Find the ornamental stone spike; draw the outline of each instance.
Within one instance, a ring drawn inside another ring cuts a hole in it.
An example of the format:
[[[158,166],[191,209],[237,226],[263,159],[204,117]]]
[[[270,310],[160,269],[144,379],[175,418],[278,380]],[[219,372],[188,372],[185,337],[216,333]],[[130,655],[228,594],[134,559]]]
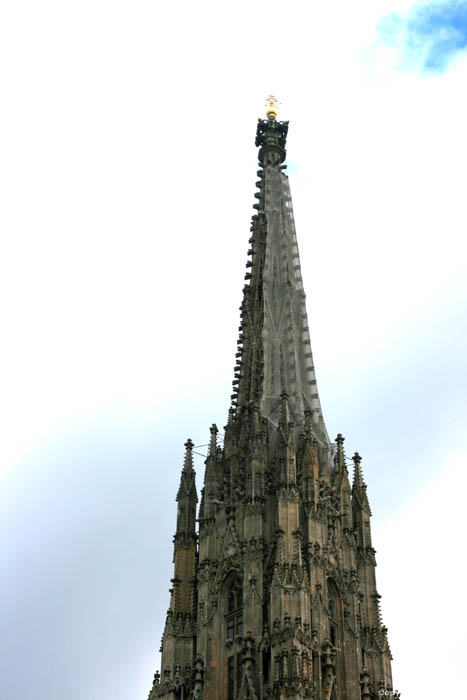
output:
[[[343,445],[345,440],[345,439],[340,432],[337,436],[335,441],[337,445],[336,455],[334,460],[335,468],[341,471],[345,471],[346,469],[344,449]]]
[[[183,468],[182,470],[180,484],[176,499],[177,501],[184,497],[189,495],[190,491],[194,490],[196,493],[195,478],[195,472],[193,466],[193,448],[194,446],[192,440],[188,438],[188,439],[185,443],[185,452]]]
[[[363,478],[363,474],[361,466],[361,457],[358,452],[355,452],[352,458],[354,463],[353,478],[353,487],[356,488],[365,489],[366,485]]]
[[[210,436],[209,455],[211,457],[215,457],[217,453],[217,438],[218,430],[216,424],[213,424],[210,429],[210,433],[211,437]]]
[[[188,472],[193,471],[193,449],[194,445],[191,439],[189,438],[185,443],[186,453],[185,451],[184,466],[184,471]]]

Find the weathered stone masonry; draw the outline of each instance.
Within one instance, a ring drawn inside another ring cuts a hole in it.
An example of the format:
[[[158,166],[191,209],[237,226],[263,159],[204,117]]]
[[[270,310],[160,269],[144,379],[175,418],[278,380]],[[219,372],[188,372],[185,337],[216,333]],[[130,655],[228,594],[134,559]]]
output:
[[[259,148],[259,169],[242,306],[231,405],[221,447],[217,427],[213,424],[196,529],[197,497],[192,455],[193,443],[188,439],[177,502],[177,528],[174,540],[174,577],[162,646],[161,674],[157,673],[148,698],[222,700],[266,699],[373,700],[392,688],[390,648],[382,621],[375,577],[375,551],[371,543],[370,511],[359,454],[353,456],[353,478],[351,486],[341,434],[333,444],[328,438],[317,390],[290,193],[284,164],[288,122],[277,121],[274,108],[258,123],[256,144]]]

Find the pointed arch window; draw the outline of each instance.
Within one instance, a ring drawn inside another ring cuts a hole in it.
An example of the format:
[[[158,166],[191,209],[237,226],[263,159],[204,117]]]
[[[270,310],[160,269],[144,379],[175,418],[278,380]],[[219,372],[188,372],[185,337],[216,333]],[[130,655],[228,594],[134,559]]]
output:
[[[225,615],[225,634],[228,647],[231,653],[227,659],[227,700],[234,700],[238,695],[241,685],[243,662],[243,658],[241,652],[241,646],[237,642],[239,637],[243,637],[243,588],[241,579],[233,576],[226,586],[224,609]]]
[[[241,583],[238,579],[234,579],[228,589],[227,595],[226,618],[226,633],[227,640],[234,640],[235,637],[243,635],[243,591]]]
[[[332,578],[329,578],[327,584],[328,604],[329,636],[330,642],[336,649],[336,683],[337,687],[336,692],[342,692],[345,687],[345,677],[344,660],[342,652],[344,643],[343,614],[342,599],[336,584]],[[331,696],[331,700],[335,697]]]
[[[328,595],[328,611],[329,625],[330,641],[333,646],[337,646],[338,638],[338,624],[340,620],[340,598],[338,590],[335,583],[332,579],[328,579],[328,584],[327,589]]]

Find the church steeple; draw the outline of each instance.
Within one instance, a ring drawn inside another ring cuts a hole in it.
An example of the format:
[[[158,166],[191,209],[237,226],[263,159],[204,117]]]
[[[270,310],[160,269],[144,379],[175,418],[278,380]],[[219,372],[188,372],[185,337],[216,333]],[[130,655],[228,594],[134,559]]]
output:
[[[277,109],[268,108],[268,119],[260,119],[257,126],[256,145],[259,149],[259,165],[256,197],[258,201],[253,206],[257,211],[252,220],[249,256],[241,312],[241,321],[235,372],[233,402],[238,417],[255,401],[260,401],[262,415],[277,426],[280,416],[280,397],[283,392],[288,393],[290,411],[296,426],[303,425],[306,408],[313,410],[313,434],[325,450],[330,446],[324,422],[318,393],[311,347],[290,190],[284,166],[288,122],[276,120]]]
[[[277,104],[271,97],[266,118],[258,120],[256,145],[259,149],[258,189],[252,222],[231,401],[223,443],[217,427],[212,424],[196,535],[194,514],[196,492],[192,460],[193,444],[188,440],[178,496],[177,531],[174,540],[175,573],[171,604],[163,639],[162,677],[156,676],[149,700],[159,697],[172,700],[302,700],[372,700],[379,691],[392,691],[390,656],[386,629],[382,624],[375,578],[375,551],[371,546],[370,510],[358,454],[354,455],[354,477],[351,489],[341,433],[332,444],[326,430],[317,389],[288,178],[284,172],[288,123],[277,120]]]

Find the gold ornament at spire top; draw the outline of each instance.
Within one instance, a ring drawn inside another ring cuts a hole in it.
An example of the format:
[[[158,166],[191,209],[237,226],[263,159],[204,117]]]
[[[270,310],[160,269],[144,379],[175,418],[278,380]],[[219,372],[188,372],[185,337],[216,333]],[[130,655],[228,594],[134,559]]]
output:
[[[278,101],[273,95],[269,95],[265,103],[267,107],[266,115],[268,118],[271,117],[277,118],[278,112],[278,108],[280,103]]]

